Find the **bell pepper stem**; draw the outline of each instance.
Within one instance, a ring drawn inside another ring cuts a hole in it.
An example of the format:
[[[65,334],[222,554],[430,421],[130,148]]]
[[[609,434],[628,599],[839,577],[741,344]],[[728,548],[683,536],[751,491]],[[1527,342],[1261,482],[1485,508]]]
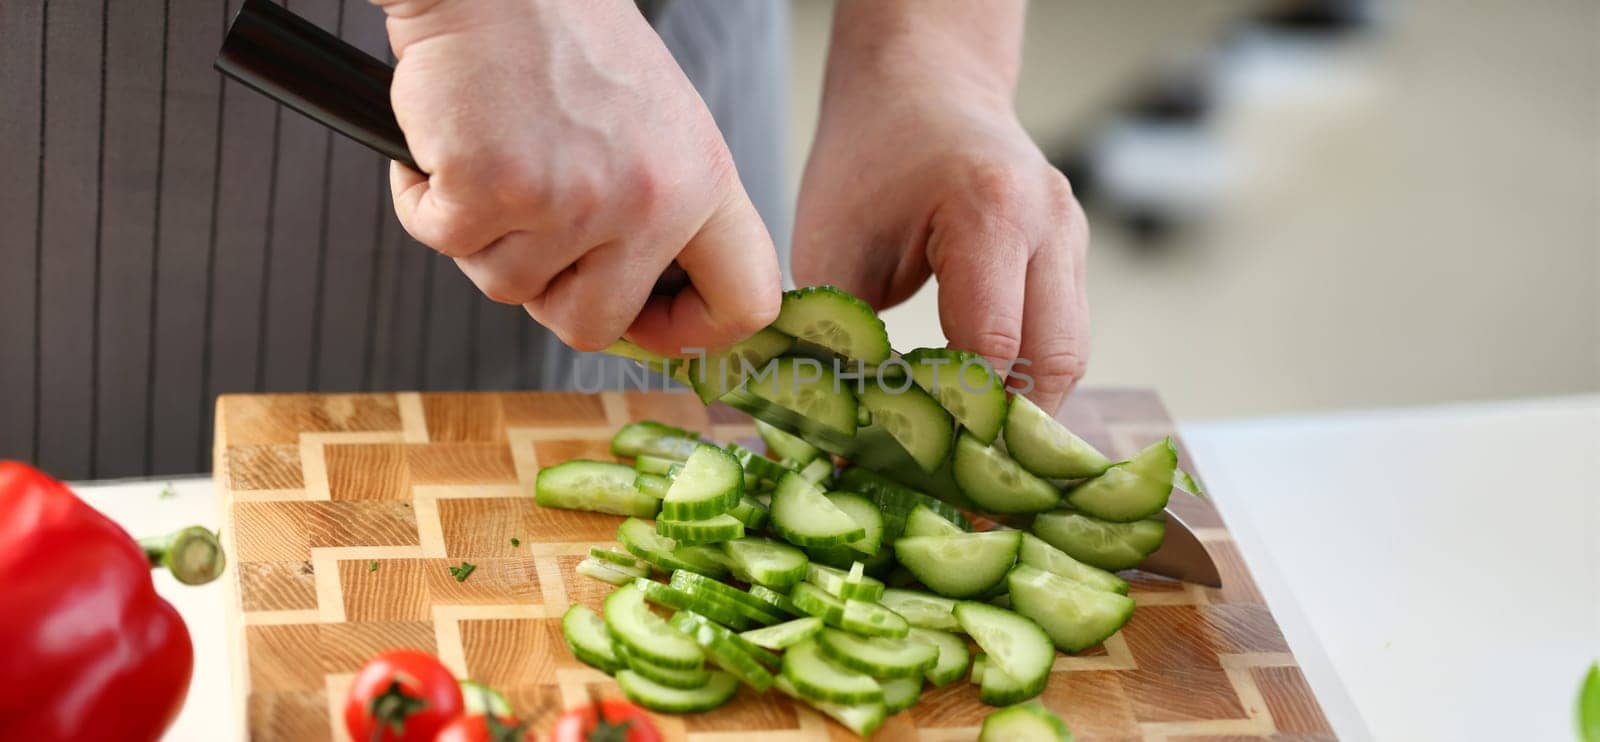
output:
[[[226,561],[224,553],[215,533],[201,526],[190,526],[165,535],[140,538],[138,543],[154,568],[165,567],[179,582],[190,585],[201,585],[216,579],[223,571]]]

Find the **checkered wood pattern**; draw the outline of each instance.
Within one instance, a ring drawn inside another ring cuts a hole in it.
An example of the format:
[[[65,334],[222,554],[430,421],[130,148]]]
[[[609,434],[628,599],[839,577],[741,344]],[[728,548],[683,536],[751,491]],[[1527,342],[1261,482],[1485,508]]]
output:
[[[559,617],[574,602],[597,608],[610,586],[576,575],[572,569],[592,545],[613,546],[618,517],[536,507],[531,496],[538,467],[577,457],[609,458],[608,437],[626,420],[652,419],[759,446],[747,416],[724,407],[705,408],[689,393],[515,393],[227,396],[218,401],[215,476],[223,495],[225,542],[231,557],[229,606],[241,734],[260,741],[345,739],[340,709],[350,677],[366,657],[385,648],[416,647],[435,653],[458,674],[500,688],[534,729],[545,730],[561,709],[584,703],[589,693],[618,694],[611,678],[574,660],[560,638]],[[1222,570],[1225,586],[1220,591],[1129,572],[1138,609],[1132,621],[1102,646],[1075,656],[1059,655],[1043,702],[1063,717],[1081,740],[1332,739],[1330,728],[1219,516],[1202,500],[1175,492],[1173,505],[1192,521]],[[757,731],[763,740],[849,739],[850,732],[776,692],[758,695],[745,688],[731,704],[705,715],[657,717],[669,740],[742,740]],[[1103,389],[1077,392],[1062,413],[1070,426],[1116,459],[1172,432],[1165,410],[1152,391]],[[964,681],[926,690],[919,705],[890,719],[875,737],[884,740],[971,740],[989,709],[978,702],[976,687]],[[456,583],[446,568],[466,560],[479,566],[467,581]]]

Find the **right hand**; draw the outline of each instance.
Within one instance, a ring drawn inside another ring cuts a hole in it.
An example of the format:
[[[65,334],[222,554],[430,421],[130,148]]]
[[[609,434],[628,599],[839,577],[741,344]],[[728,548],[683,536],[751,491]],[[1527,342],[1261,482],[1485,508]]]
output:
[[[390,173],[396,211],[404,228],[419,241],[450,257],[484,294],[496,301],[519,305],[576,350],[598,351],[623,335],[656,352],[681,356],[685,347],[720,348],[744,338],[774,320],[780,303],[780,276],[771,238],[739,180],[730,153],[703,101],[631,0],[574,3],[551,0],[372,0],[386,9],[388,34],[398,60],[390,95],[413,157],[428,177],[395,163]],[[693,283],[674,296],[650,296],[655,281],[675,258]]]

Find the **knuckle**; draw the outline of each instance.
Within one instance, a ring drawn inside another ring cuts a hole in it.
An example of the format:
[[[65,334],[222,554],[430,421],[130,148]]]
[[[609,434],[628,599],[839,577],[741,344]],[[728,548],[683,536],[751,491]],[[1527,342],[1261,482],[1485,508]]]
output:
[[[1087,358],[1086,349],[1066,346],[1046,349],[1039,357],[1030,359],[1033,373],[1039,381],[1040,386],[1057,391],[1067,388],[1083,377],[1087,367]]]
[[[969,188],[979,207],[991,213],[1003,216],[1015,215],[1022,205],[1022,189],[1020,181],[1013,168],[1006,165],[993,163],[981,163],[974,166],[969,176]]]
[[[975,347],[968,349],[986,357],[1008,359],[1015,358],[1021,347],[1021,339],[1019,329],[1008,325],[996,325],[979,330],[972,338],[972,342]]]

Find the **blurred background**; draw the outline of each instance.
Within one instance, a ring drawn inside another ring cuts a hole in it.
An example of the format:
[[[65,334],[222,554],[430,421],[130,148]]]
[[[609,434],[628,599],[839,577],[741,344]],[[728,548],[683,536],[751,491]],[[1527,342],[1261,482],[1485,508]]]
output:
[[[1159,388],[1176,418],[1193,419],[1560,394],[1600,390],[1600,5],[1586,0],[1303,2],[1130,0],[1031,3],[1018,108],[1035,139],[1071,175],[1094,229],[1088,275],[1094,346],[1086,385],[1145,385]],[[791,5],[790,167],[796,187],[815,123],[832,2],[795,0]],[[885,316],[892,337],[903,347],[942,344],[933,285]]]

